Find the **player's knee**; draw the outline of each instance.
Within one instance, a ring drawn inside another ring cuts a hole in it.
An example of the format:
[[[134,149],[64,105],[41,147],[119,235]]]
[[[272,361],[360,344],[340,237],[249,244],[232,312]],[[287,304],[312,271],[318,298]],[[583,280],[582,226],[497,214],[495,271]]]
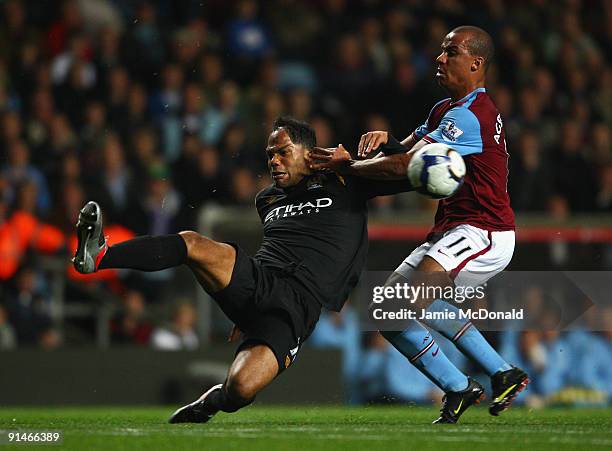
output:
[[[185,242],[189,256],[192,256],[195,251],[196,251],[198,246],[201,242],[203,236],[198,233],[194,231],[183,231],[179,233]]]
[[[208,238],[194,231],[184,231],[179,233],[186,243],[188,259],[193,263],[206,264],[210,262],[214,257],[213,247],[211,246],[214,242]]]
[[[249,404],[253,401],[259,389],[257,384],[253,380],[246,372],[238,372],[229,376],[226,382],[225,387],[229,404],[236,408],[236,410]]]

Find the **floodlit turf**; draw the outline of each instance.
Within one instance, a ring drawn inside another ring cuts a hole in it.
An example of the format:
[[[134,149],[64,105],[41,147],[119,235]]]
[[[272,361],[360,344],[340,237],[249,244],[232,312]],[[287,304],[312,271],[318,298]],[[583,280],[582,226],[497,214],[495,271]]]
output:
[[[36,449],[111,450],[330,450],[336,449],[357,450],[498,450],[587,450],[612,448],[612,409],[578,410],[553,409],[543,410],[530,410],[514,408],[497,418],[490,417],[485,408],[474,408],[465,413],[461,425],[443,426],[429,424],[436,414],[434,408],[398,407],[262,407],[255,405],[234,414],[220,414],[206,425],[170,425],[165,422],[173,409],[167,407],[135,408],[0,408],[0,430],[15,429],[23,430],[46,429],[61,430],[64,434],[64,445],[58,446],[38,445]],[[18,449],[27,449],[22,444]]]

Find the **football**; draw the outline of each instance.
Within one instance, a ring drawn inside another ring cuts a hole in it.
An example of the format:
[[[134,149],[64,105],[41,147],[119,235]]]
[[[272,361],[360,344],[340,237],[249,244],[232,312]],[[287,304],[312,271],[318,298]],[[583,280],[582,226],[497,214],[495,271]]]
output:
[[[424,146],[413,154],[408,166],[407,171],[408,178],[415,189],[419,192],[433,198],[440,199],[449,197],[456,193],[463,182],[466,171],[465,162],[459,153],[447,145],[439,143],[433,143]]]

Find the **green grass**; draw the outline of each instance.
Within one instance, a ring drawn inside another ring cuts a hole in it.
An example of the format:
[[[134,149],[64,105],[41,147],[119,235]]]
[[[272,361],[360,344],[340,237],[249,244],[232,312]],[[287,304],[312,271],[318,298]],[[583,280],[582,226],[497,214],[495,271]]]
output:
[[[436,414],[435,408],[397,407],[369,407],[363,408],[300,406],[290,407],[261,407],[254,405],[234,414],[220,414],[206,425],[170,425],[165,422],[173,409],[168,407],[108,408],[0,408],[0,430],[15,429],[23,430],[44,429],[62,430],[64,434],[63,446],[37,445],[37,449],[105,450],[267,450],[406,450],[523,450],[591,450],[612,448],[612,409],[572,410],[563,409],[531,410],[514,408],[496,418],[490,417],[485,408],[474,408],[465,413],[461,425],[441,426],[429,424]],[[28,449],[24,445],[6,448]]]

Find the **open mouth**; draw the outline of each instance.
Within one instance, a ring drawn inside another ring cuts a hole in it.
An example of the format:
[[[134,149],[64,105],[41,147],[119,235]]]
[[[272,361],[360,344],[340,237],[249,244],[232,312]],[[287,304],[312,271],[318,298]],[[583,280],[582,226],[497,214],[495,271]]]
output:
[[[272,177],[274,180],[278,180],[281,179],[287,175],[287,173],[285,172],[278,172],[276,171],[271,173]]]

